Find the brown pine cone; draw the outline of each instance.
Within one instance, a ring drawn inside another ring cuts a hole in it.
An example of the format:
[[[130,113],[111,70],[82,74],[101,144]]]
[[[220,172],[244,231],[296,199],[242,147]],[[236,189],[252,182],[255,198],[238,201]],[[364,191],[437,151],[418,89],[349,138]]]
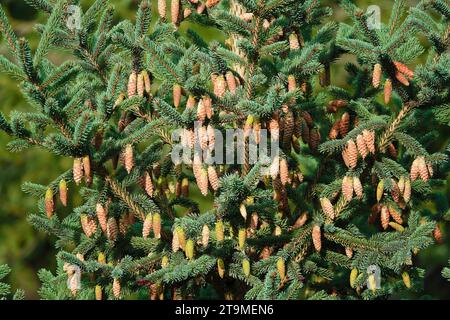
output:
[[[149,96],[151,93],[151,82],[149,74],[146,70],[144,70],[142,71],[142,75],[143,77],[145,90]]]
[[[128,91],[128,97],[130,98],[134,96],[135,96],[137,87],[137,75],[135,71],[134,71],[130,74],[129,78],[128,85],[127,93]]]
[[[150,173],[146,171],[145,173],[144,180],[144,188],[146,192],[149,197],[153,197],[154,189],[154,187]]]
[[[97,203],[96,206],[96,215],[99,222],[101,228],[103,232],[106,232],[107,228],[107,211],[105,207],[100,203]]]
[[[356,168],[358,159],[358,151],[356,145],[353,140],[349,140],[347,146],[347,152],[350,168]]]
[[[342,116],[340,122],[340,133],[342,137],[345,137],[349,131],[350,117],[349,113],[347,112],[345,112]]]
[[[352,177],[348,176],[345,176],[342,181],[342,193],[346,201],[351,201],[353,197],[353,181]]]
[[[364,138],[362,134],[361,134],[357,136],[356,140],[357,148],[363,159],[365,159],[367,156],[369,152],[366,145]]]
[[[62,204],[65,208],[67,206],[68,194],[68,190],[66,181],[63,179],[61,179],[59,185],[59,197]]]
[[[152,224],[154,236],[156,239],[160,239],[161,237],[161,218],[160,214],[156,212],[156,213],[153,214]]]
[[[363,130],[362,134],[367,148],[370,153],[374,154],[375,152],[375,132],[373,131]]]
[[[180,247],[179,236],[177,231],[176,228],[173,232],[172,243],[172,251],[175,252],[179,251]]]
[[[300,46],[298,37],[295,32],[294,32],[289,35],[289,42],[290,50],[292,51],[300,49]]]
[[[77,185],[82,181],[83,175],[83,168],[82,159],[80,158],[75,158],[73,162],[73,176],[74,180]]]
[[[411,70],[405,65],[404,64],[397,61],[395,61],[393,62],[398,71],[408,77],[409,79],[413,79],[414,75],[414,72]]]
[[[328,198],[321,198],[320,201],[322,208],[323,211],[330,219],[334,219],[335,218],[335,214],[333,206]]]
[[[438,244],[442,244],[443,242],[442,232],[440,227],[439,224],[436,224],[436,226],[434,230],[433,231],[433,236],[435,240]]]
[[[411,180],[408,178],[405,179],[405,184],[403,193],[403,197],[405,202],[408,203],[411,197]]]
[[[334,123],[331,129],[330,130],[328,137],[332,140],[336,139],[338,137],[340,128],[340,119],[337,119]]]
[[[378,88],[380,84],[381,80],[382,72],[382,67],[379,63],[375,64],[373,71],[373,75],[372,82],[374,88]]]
[[[218,75],[215,81],[214,82],[214,92],[217,97],[222,98],[225,96],[226,88],[226,81],[223,75]]]
[[[392,93],[392,83],[391,79],[387,79],[385,83],[384,90],[384,100],[385,104],[389,104],[391,99]]]
[[[350,259],[353,257],[353,249],[350,247],[345,247],[345,252],[347,257]]]
[[[396,72],[396,77],[399,82],[406,86],[409,86],[410,84],[408,80],[402,73],[398,72]]]
[[[144,239],[147,239],[149,235],[151,230],[152,230],[152,215],[148,213],[144,221],[143,225],[143,229],[142,234]]]
[[[206,248],[208,246],[210,234],[210,230],[208,226],[205,224],[202,229],[202,246]]]
[[[197,178],[197,184],[203,196],[206,196],[208,193],[208,173],[206,169],[205,168],[201,168],[200,172]]]
[[[281,158],[279,165],[280,179],[281,182],[284,187],[288,182],[289,180],[289,172],[288,163],[286,159],[285,158]]]
[[[235,93],[237,86],[235,77],[231,71],[228,71],[225,76],[226,78],[227,85],[230,92],[233,94]]]
[[[137,76],[137,93],[139,97],[143,97],[144,96],[145,88],[144,80],[142,72]]]
[[[216,191],[219,189],[219,179],[216,171],[214,167],[210,165],[208,168],[207,174],[208,176],[209,182],[213,190]]]
[[[316,225],[315,225],[312,230],[312,236],[314,247],[317,252],[320,252],[321,250],[321,231],[320,226]]]
[[[179,23],[180,13],[180,9],[181,5],[180,4],[180,0],[171,0],[171,21],[173,25],[177,26]]]
[[[389,213],[390,215],[396,223],[401,224],[399,225],[403,224],[403,220],[400,213],[398,213],[392,206],[390,207],[389,208]]]
[[[206,118],[206,108],[204,104],[203,99],[200,99],[199,104],[198,102],[197,113],[197,118],[200,122],[204,122]]]
[[[177,108],[180,106],[182,93],[182,89],[180,85],[178,84],[174,84],[173,89],[173,103],[175,108]]]
[[[205,107],[206,115],[208,119],[211,119],[213,115],[212,101],[210,97],[209,96],[205,96],[202,98],[203,104]]]
[[[119,298],[121,294],[121,286],[120,281],[116,278],[114,278],[113,282],[112,291],[113,289],[113,294],[115,298]]]
[[[166,17],[166,0],[158,0],[158,12],[160,17],[164,20]]]
[[[419,162],[420,162],[417,157],[413,162],[411,166],[410,173],[410,177],[412,181],[414,181],[418,178],[419,174]]]
[[[418,166],[419,174],[422,180],[426,182],[427,181],[428,181],[430,177],[427,165],[423,156],[422,156],[418,158]]]
[[[116,241],[118,233],[118,227],[115,218],[112,217],[108,219],[106,231],[106,235],[108,239],[112,241]]]
[[[397,159],[398,155],[397,151],[393,143],[390,143],[388,147],[388,151],[389,153],[393,159]]]
[[[127,144],[124,149],[123,154],[123,160],[125,168],[129,175],[134,166],[134,160],[133,147],[131,144]]]
[[[314,152],[317,151],[319,145],[321,140],[321,137],[319,129],[315,128],[312,128],[310,132],[310,138],[309,145],[310,149],[314,151]]]
[[[359,178],[360,177],[353,177],[353,188],[358,199],[362,199],[363,195],[363,187]]]
[[[388,229],[390,217],[390,213],[387,207],[386,206],[382,206],[381,210],[381,214],[380,219],[381,217],[381,223],[384,230]]]
[[[89,156],[85,155],[82,160],[83,164],[84,175],[86,180],[86,184],[89,186],[92,182],[92,178],[91,165]]]

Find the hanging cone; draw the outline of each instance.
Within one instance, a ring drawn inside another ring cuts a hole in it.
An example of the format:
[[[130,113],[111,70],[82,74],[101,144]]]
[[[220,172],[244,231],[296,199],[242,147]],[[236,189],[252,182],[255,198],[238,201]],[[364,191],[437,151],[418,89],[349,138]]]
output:
[[[210,97],[208,96],[204,96],[202,99],[205,107],[206,115],[208,119],[211,119],[213,115],[212,101]]]
[[[286,270],[285,263],[284,259],[280,257],[277,261],[277,268],[279,276],[281,281],[285,281],[284,280],[286,276]]]
[[[53,190],[50,188],[48,188],[45,194],[45,207],[47,216],[50,220],[53,215],[54,209],[54,197]]]
[[[288,182],[289,178],[289,170],[287,161],[285,158],[281,158],[279,165],[280,177],[281,182],[284,187]]]
[[[246,207],[244,203],[241,203],[240,208],[239,208],[241,216],[244,218],[245,221],[247,217],[247,212]]]
[[[82,181],[83,175],[83,170],[82,159],[80,158],[74,158],[73,165],[73,176],[74,180],[77,185]]]
[[[353,140],[349,140],[347,144],[347,152],[350,168],[356,168],[357,164],[358,157],[358,153],[356,145]]]
[[[320,143],[321,137],[320,132],[317,128],[313,128],[310,132],[310,138],[309,145],[310,149],[314,151],[314,152],[317,151],[318,147]]]
[[[320,201],[322,208],[323,211],[330,219],[334,219],[335,218],[335,214],[333,206],[328,198],[321,198]]]
[[[242,228],[238,230],[238,246],[240,250],[243,250],[245,245],[246,237],[246,229]]]
[[[402,273],[402,279],[404,284],[408,289],[411,288],[411,282],[409,274],[406,271]]]
[[[166,0],[158,0],[158,12],[160,17],[164,20],[166,17]]]
[[[229,91],[233,94],[235,93],[237,87],[235,77],[231,71],[228,71],[226,74],[226,80]]]
[[[192,14],[192,10],[189,8],[185,8],[183,11],[183,19],[186,19],[187,18]]]
[[[181,103],[182,89],[180,85],[178,84],[174,84],[173,87],[173,103],[175,108],[177,108],[179,107]]]
[[[177,26],[179,22],[180,14],[180,0],[171,0],[171,21],[173,25]]]
[[[279,174],[279,166],[280,160],[278,154],[273,160],[269,168],[269,171],[271,176],[273,180],[276,180]]]
[[[67,184],[65,180],[63,178],[59,183],[59,197],[62,204],[65,208],[67,206],[68,192]]]
[[[131,144],[127,144],[124,149],[123,154],[123,158],[124,166],[128,174],[130,173],[134,166],[134,162],[133,147]]]
[[[345,252],[347,257],[350,259],[353,257],[353,249],[350,247],[345,247]]]
[[[175,252],[179,251],[180,247],[179,238],[177,230],[176,229],[173,231],[172,244],[172,251]]]
[[[143,224],[143,229],[142,234],[144,239],[147,239],[149,235],[151,230],[152,230],[152,216],[149,212],[146,217]]]
[[[243,259],[242,264],[242,269],[245,276],[248,277],[250,276],[251,268],[250,263],[248,259]]]
[[[320,252],[321,250],[321,233],[320,226],[316,225],[315,225],[312,230],[312,236],[314,247],[317,252]]]
[[[84,175],[86,180],[86,184],[89,185],[92,183],[92,177],[90,160],[89,156],[84,156],[82,160],[83,164]]]
[[[384,230],[386,230],[387,229],[389,225],[390,213],[387,207],[386,206],[382,206],[381,210],[381,214],[380,216],[381,220],[381,224]]]
[[[223,279],[225,272],[225,266],[224,261],[220,258],[218,258],[217,262],[217,266],[219,277]]]
[[[217,76],[216,80],[214,83],[214,91],[217,97],[222,98],[224,97],[226,90],[226,81],[223,75],[218,75],[220,76]]]
[[[404,64],[397,61],[395,61],[393,62],[398,71],[406,76],[410,79],[413,79],[414,75],[414,72],[411,70]]]
[[[402,73],[398,72],[396,72],[396,77],[399,82],[406,86],[409,86],[410,84],[408,80]]]
[[[95,296],[96,300],[102,300],[102,287],[100,285],[96,285],[95,288]]]
[[[209,9],[215,6],[220,3],[221,0],[207,0],[206,3],[205,2],[207,8]]]
[[[189,182],[188,178],[183,178],[182,181],[181,189],[183,197],[188,198],[189,196]]]
[[[380,84],[381,80],[382,72],[382,67],[379,63],[375,64],[373,71],[373,75],[372,82],[374,88],[378,88]]]
[[[259,218],[258,214],[255,212],[253,213],[252,213],[250,221],[250,229],[252,230],[256,230],[258,228]]]
[[[108,239],[112,241],[116,241],[118,233],[118,227],[115,218],[112,217],[108,219],[106,231],[106,235]]]
[[[359,178],[360,177],[353,177],[353,188],[357,197],[361,200],[363,196],[363,187]]]
[[[156,239],[160,239],[161,237],[161,217],[159,213],[154,213],[153,215],[153,219],[152,224],[154,236]]]
[[[403,225],[403,220],[400,213],[399,213],[391,206],[390,205],[389,210],[390,216],[392,217],[394,221],[401,225],[402,223]]]
[[[405,181],[405,185],[403,195],[404,200],[407,204],[410,200],[411,196],[411,182],[409,178],[406,178]]]
[[[442,231],[441,230],[439,224],[436,224],[436,226],[433,231],[433,236],[436,242],[436,243],[441,244],[443,243]]]
[[[210,231],[209,227],[205,224],[202,229],[202,246],[206,248],[208,245],[209,241]]]
[[[217,221],[215,225],[215,229],[216,241],[221,242],[224,240],[224,226],[222,221],[220,220],[218,221]]]
[[[377,186],[376,195],[377,202],[379,202],[381,199],[383,195],[384,191],[384,181],[385,180],[381,179],[378,184]]]
[[[186,102],[186,109],[191,109],[195,107],[196,105],[196,100],[194,96],[190,95],[189,96]]]
[[[142,72],[137,76],[137,93],[139,97],[143,97],[144,96],[145,88],[144,80]]]
[[[348,168],[350,168],[350,164],[348,154],[347,148],[346,150],[345,148],[342,152],[342,157],[345,164]]]
[[[342,137],[345,137],[349,131],[350,117],[349,113],[347,112],[345,112],[342,116],[340,122],[340,133]]]
[[[261,122],[260,124],[259,120],[255,119],[254,123],[253,124],[253,131],[254,139],[255,143],[259,145],[261,140]]]
[[[348,176],[345,176],[342,181],[342,193],[346,201],[351,201],[353,197],[353,181],[352,177]]]
[[[363,130],[363,132],[362,132],[365,143],[369,152],[373,154],[375,153],[375,132],[373,131]]]
[[[297,229],[305,225],[306,222],[308,218],[308,216],[307,212],[303,212],[297,219],[294,224],[292,228],[295,229]]]
[[[96,215],[99,222],[101,228],[103,232],[106,232],[107,228],[107,211],[105,207],[103,207],[101,203],[97,203],[96,206]]]
[[[328,137],[332,140],[336,139],[338,137],[340,130],[340,119],[339,119],[335,121],[329,133]]]
[[[353,268],[350,274],[350,286],[351,288],[355,288],[356,286],[356,281],[358,274],[358,270],[355,268]]]
[[[363,135],[361,134],[357,136],[356,141],[358,151],[361,155],[364,160],[366,158],[368,154],[368,151]]]
[[[419,174],[419,162],[420,162],[418,158],[416,158],[413,162],[411,166],[410,173],[410,177],[412,181],[414,181],[418,178]]]
[[[219,181],[217,173],[214,167],[212,166],[208,166],[208,173],[207,171],[209,182],[213,190],[216,191],[219,189]]]
[[[284,122],[283,143],[283,147],[287,150],[291,150],[291,144],[294,128],[294,117],[292,111],[288,111],[284,118]]]
[[[187,240],[185,248],[185,252],[187,259],[192,260],[194,256],[194,241],[192,239],[188,239],[190,240]]]
[[[208,193],[208,174],[206,169],[205,168],[201,168],[199,173],[197,177],[197,185],[199,188],[203,196],[206,196]]]
[[[144,188],[146,192],[149,197],[153,197],[154,189],[154,188],[151,176],[148,171],[145,172],[144,181]]]
[[[292,51],[300,49],[300,46],[298,37],[295,32],[294,32],[289,35],[289,42],[290,50]]]
[[[200,100],[197,107],[197,117],[198,121],[203,122],[205,121],[206,117],[206,109],[204,104],[203,99],[200,99]]]
[[[115,298],[119,298],[121,294],[121,286],[120,281],[116,278],[114,278],[113,282],[112,291],[113,289],[113,294]]]
[[[151,93],[151,82],[149,74],[146,70],[143,70],[141,73],[143,78],[145,91],[149,96]]]
[[[129,77],[127,93],[128,93],[128,98],[130,98],[136,95],[137,85],[137,75],[135,71],[133,71],[130,75]]]
[[[427,165],[423,156],[422,156],[417,159],[418,161],[418,167],[420,178],[425,182],[429,180],[429,173]]]
[[[178,235],[179,247],[184,251],[186,248],[186,238],[184,230],[182,227],[178,227],[175,229]]]
[[[295,91],[297,87],[296,80],[294,75],[289,75],[288,78],[288,92],[290,92]]]
[[[392,93],[392,83],[391,79],[387,79],[385,83],[384,90],[384,100],[385,104],[389,104],[391,99]]]

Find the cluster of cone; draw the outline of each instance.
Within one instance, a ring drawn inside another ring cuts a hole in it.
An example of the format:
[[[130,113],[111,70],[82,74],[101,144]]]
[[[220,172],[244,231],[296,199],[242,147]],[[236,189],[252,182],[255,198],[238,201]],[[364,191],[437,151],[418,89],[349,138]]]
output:
[[[175,26],[179,26],[181,22],[192,14],[192,10],[188,7],[183,10],[181,4],[181,0],[170,0],[170,19],[171,23]],[[198,14],[204,13],[207,8],[211,8],[219,4],[220,0],[207,0],[204,2],[197,0],[189,0],[189,2],[195,6],[195,9]],[[162,20],[167,20],[167,5],[166,0],[158,0],[158,14]]]
[[[409,80],[412,80],[414,76],[414,72],[407,67],[407,66],[402,63],[397,61],[392,61],[395,68],[395,76],[398,81],[402,84],[406,86],[410,86]],[[378,88],[380,86],[382,75],[382,68],[381,64],[377,63],[373,68],[373,72],[372,83],[374,88]],[[385,82],[384,89],[384,100],[387,105],[390,102],[392,94],[392,80],[388,77]]]

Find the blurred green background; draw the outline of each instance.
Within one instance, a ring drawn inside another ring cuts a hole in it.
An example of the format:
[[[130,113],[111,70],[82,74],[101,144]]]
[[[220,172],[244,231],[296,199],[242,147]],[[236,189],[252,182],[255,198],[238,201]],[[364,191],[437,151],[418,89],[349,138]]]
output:
[[[36,211],[36,199],[21,192],[21,184],[26,181],[46,184],[61,172],[70,168],[71,164],[70,160],[56,157],[35,148],[31,148],[19,154],[8,153],[6,146],[10,139],[5,133],[0,133],[0,264],[8,263],[11,267],[12,272],[8,279],[14,288],[21,288],[25,290],[27,299],[38,299],[37,291],[40,285],[36,273],[41,268],[48,268],[53,271],[55,267],[53,240],[45,235],[33,229],[26,221],[27,214]],[[450,253],[448,240],[445,245],[434,246],[420,253],[418,261],[419,265],[426,269],[426,276],[425,287],[426,297],[440,299],[450,297],[450,286],[440,275],[442,267],[446,265]],[[45,15],[38,13],[27,5],[23,0],[0,0],[1,5],[7,13],[17,35],[27,37],[34,47],[39,37],[33,27],[36,22],[45,22]],[[7,115],[12,110],[27,110],[27,106],[18,89],[17,83],[0,73],[0,111]],[[116,10],[116,19],[125,18],[133,19],[139,0],[113,0]],[[364,9],[369,5],[375,4],[381,7],[382,19],[385,23],[389,18],[392,1],[373,1],[362,0],[354,2]],[[339,85],[345,85],[345,75],[342,67],[349,57],[344,57],[333,70],[333,83]],[[324,3],[333,7],[335,13],[332,19],[343,22],[347,18],[344,12],[337,7],[337,1],[329,1],[325,0]],[[219,36],[216,32],[200,27],[194,28],[209,40]],[[448,200],[450,193],[447,186],[439,202],[444,202],[444,207],[448,207]],[[433,151],[441,150],[446,145],[447,141],[438,141]],[[61,62],[65,57],[52,52],[52,61]],[[6,49],[3,40],[0,44],[0,53],[5,54]],[[413,292],[400,296],[406,298],[417,298]],[[430,201],[430,216],[436,209],[434,203]],[[82,6],[89,5],[93,0],[81,1]],[[442,137],[449,137],[449,130],[443,128],[445,132]],[[410,6],[418,1],[409,1]]]

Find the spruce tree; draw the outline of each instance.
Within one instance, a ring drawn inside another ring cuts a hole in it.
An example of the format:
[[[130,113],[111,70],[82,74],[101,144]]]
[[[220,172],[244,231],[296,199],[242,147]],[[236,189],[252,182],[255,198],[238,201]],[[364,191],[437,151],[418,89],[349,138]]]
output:
[[[68,25],[79,0],[27,0],[30,5],[48,14],[47,23],[35,26],[41,38],[35,51],[24,38],[17,38],[0,8],[0,28],[9,52],[0,58],[0,68],[17,80],[31,110],[13,112],[8,116],[0,115],[0,128],[13,138],[7,148],[15,153],[29,147],[41,148],[58,156],[73,159],[73,166],[42,185],[26,182],[21,189],[38,199],[37,212],[29,215],[30,224],[55,238],[57,270],[40,270],[42,299],[123,299],[131,296],[142,299],[182,299],[210,297],[232,299],[382,299],[403,290],[422,291],[424,270],[415,266],[415,255],[442,237],[438,224],[449,208],[441,205],[439,215],[430,216],[423,205],[445,183],[450,145],[440,150],[433,143],[440,128],[450,125],[450,80],[449,29],[450,7],[446,0],[423,0],[411,8],[402,0],[394,1],[390,22],[374,29],[368,22],[373,17],[347,0],[340,1],[352,23],[334,23],[332,10],[317,0],[274,0],[140,1],[134,20],[114,21],[114,7],[106,0],[97,0],[81,14],[79,24]],[[231,147],[245,150],[243,162],[219,165],[205,161],[175,164],[171,157],[179,144],[172,133],[181,131],[183,145],[214,149],[216,133],[242,128],[243,144],[237,139]],[[270,164],[251,161],[247,152],[265,129],[279,141],[280,153]],[[356,61],[344,65],[349,81],[345,89],[333,84],[332,68],[343,55],[352,55]],[[226,38],[208,41],[193,29],[197,25],[218,30]],[[59,66],[50,61],[49,53],[57,49],[71,56]],[[424,64],[414,63],[419,57],[425,58]],[[68,214],[61,213],[64,206],[69,207]],[[82,200],[73,200],[75,191]]]

